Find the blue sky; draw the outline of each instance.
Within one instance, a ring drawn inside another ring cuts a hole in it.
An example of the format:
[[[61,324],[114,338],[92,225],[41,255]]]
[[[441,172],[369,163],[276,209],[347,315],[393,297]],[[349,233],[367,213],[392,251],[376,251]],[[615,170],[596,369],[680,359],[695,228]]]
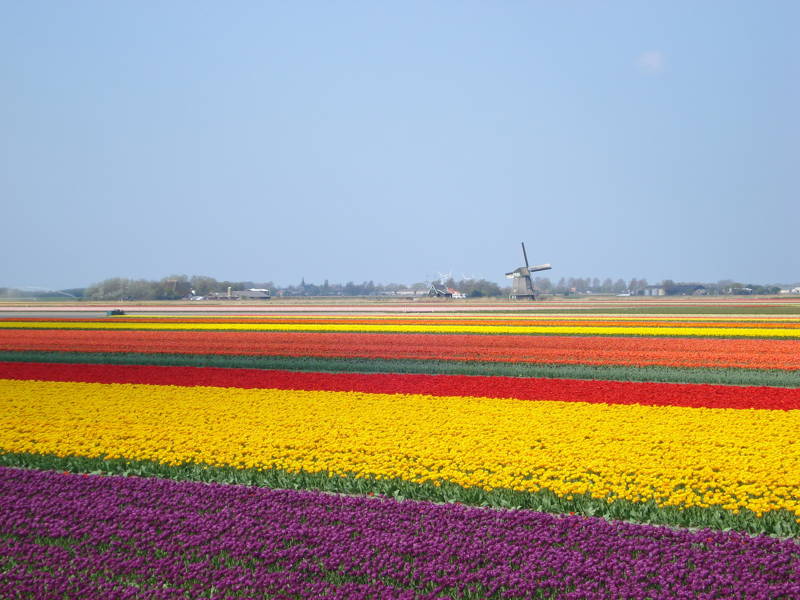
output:
[[[519,242],[525,240],[531,261],[553,263],[549,276],[695,281],[793,282],[800,280],[799,238],[800,208],[800,45],[796,31],[800,2],[722,2],[709,2],[36,2],[5,2],[0,9],[0,253],[0,285],[61,287],[85,285],[109,277],[157,278],[177,273],[292,284],[301,280],[415,282],[447,271],[498,280],[521,261]]]

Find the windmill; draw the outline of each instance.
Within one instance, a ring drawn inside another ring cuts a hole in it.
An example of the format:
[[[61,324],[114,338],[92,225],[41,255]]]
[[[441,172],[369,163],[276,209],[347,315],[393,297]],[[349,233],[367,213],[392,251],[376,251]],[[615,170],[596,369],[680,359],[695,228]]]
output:
[[[512,299],[524,299],[535,300],[536,298],[530,274],[533,272],[548,270],[552,268],[550,264],[545,264],[533,266],[529,266],[526,250],[523,242],[521,243],[525,265],[524,267],[520,267],[506,274],[507,278],[512,279],[512,291],[510,297]]]
[[[428,296],[443,297],[452,298],[452,293],[447,286],[447,282],[452,278],[452,272],[447,273],[439,273],[439,282],[431,281],[430,283]]]

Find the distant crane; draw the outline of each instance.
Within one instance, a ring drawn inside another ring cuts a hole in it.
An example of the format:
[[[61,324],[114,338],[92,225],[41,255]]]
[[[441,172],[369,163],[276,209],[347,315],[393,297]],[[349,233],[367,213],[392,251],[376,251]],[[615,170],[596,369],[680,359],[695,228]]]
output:
[[[512,291],[510,297],[512,299],[520,299],[535,300],[536,297],[530,274],[534,272],[548,270],[552,268],[550,264],[545,264],[533,266],[529,266],[527,255],[524,242],[521,243],[525,265],[505,274],[507,278],[512,279]]]

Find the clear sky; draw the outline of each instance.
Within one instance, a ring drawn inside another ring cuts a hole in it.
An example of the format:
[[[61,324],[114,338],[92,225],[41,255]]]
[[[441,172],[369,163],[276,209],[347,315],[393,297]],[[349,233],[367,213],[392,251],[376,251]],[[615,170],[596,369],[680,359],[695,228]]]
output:
[[[7,1],[0,5],[0,286],[79,287],[108,277],[157,278],[176,273],[292,284],[301,280],[415,282],[445,271],[503,282],[503,273],[521,264],[519,242],[525,240],[531,262],[552,262],[551,276],[693,281],[795,282],[800,274],[800,2],[666,2],[112,2]]]

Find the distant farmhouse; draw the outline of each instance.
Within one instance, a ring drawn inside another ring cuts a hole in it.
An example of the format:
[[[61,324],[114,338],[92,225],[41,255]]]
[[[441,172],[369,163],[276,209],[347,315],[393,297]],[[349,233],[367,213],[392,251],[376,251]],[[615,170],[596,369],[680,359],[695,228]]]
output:
[[[414,297],[427,296],[429,291],[423,290],[418,290],[410,289],[408,290],[391,290],[379,292],[379,296],[406,297]]]
[[[666,295],[666,291],[664,286],[658,285],[649,285],[644,288],[637,291],[637,295],[648,296],[662,296]]]
[[[445,286],[444,284],[434,282],[432,283],[428,292],[428,296],[458,299],[462,299],[467,298],[465,294],[453,288]]]
[[[704,285],[691,283],[668,283],[659,285],[649,285],[637,291],[636,295],[644,296],[691,295],[698,296],[707,295],[708,291]]]
[[[246,290],[232,290],[229,288],[227,292],[213,292],[204,297],[202,296],[194,296],[189,299],[195,300],[271,300],[271,290],[259,288],[253,288]]]

